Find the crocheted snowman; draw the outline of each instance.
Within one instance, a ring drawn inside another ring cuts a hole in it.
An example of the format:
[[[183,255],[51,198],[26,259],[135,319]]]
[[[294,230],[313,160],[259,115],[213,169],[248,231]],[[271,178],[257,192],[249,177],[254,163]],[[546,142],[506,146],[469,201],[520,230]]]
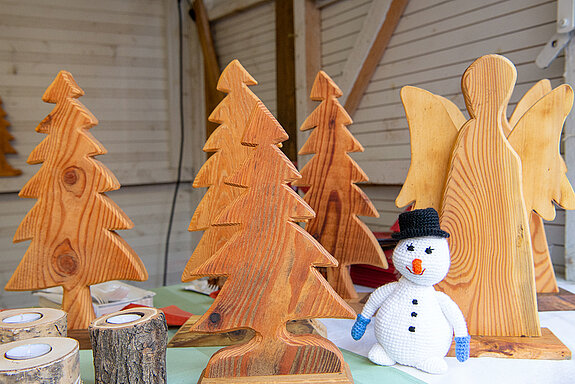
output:
[[[389,283],[379,288],[372,293],[362,312],[357,318],[352,330],[352,336],[356,341],[362,337],[371,318],[377,310],[375,322],[375,335],[378,342],[371,349],[367,357],[374,363],[388,366],[397,363],[415,367],[423,371],[436,374],[443,373],[448,369],[444,358],[450,347],[454,333],[456,342],[456,356],[461,363],[469,357],[469,337],[464,316],[455,302],[447,295],[434,289],[433,285],[444,279],[450,267],[450,255],[447,240],[450,234],[440,229],[438,213],[432,208],[404,212],[399,217],[400,232],[392,235],[398,242],[393,254],[393,262],[395,267],[402,275],[398,282]]]

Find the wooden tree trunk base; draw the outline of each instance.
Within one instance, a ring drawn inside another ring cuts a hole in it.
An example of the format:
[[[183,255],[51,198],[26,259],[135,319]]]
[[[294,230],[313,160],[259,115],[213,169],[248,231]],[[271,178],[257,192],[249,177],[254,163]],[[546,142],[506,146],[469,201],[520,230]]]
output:
[[[563,289],[559,289],[558,293],[537,293],[538,310],[539,312],[550,311],[575,311],[575,294],[572,293]]]
[[[70,338],[58,337],[41,337],[30,339],[20,340],[0,345],[0,383],[7,384],[36,383],[65,384],[74,384],[81,383],[80,374],[80,367],[78,346],[76,341]],[[52,348],[45,354],[37,357],[19,360],[8,359],[5,354],[17,347],[23,347],[31,344],[47,344]]]
[[[67,317],[66,312],[60,310],[49,308],[23,308],[3,311],[0,317],[0,344],[13,341],[39,337],[67,337]],[[19,320],[13,318],[28,315],[41,315],[39,319],[32,321],[16,323],[12,322]]]
[[[489,336],[471,336],[470,351],[470,357],[491,357],[521,359],[550,360],[571,360],[571,351],[547,328],[541,328],[542,336],[538,337],[511,337]],[[447,355],[451,357],[455,356],[455,343],[453,343],[450,350]]]
[[[311,374],[291,375],[262,376],[215,378],[206,378],[203,371],[198,383],[199,384],[220,384],[239,383],[262,384],[272,383],[277,384],[290,384],[294,383],[317,384],[353,384],[354,382],[349,367],[347,363],[343,363],[342,368],[342,372],[338,373]]]
[[[163,312],[154,308],[143,307],[124,310],[103,316],[95,320],[89,327],[94,359],[95,383],[100,384],[116,383],[133,384],[166,384],[166,360],[167,326]],[[126,319],[127,315],[138,319]]]
[[[90,339],[90,334],[88,329],[70,329],[72,330],[68,330],[68,337],[72,338],[78,341],[80,350],[87,350],[92,349],[92,345]]]
[[[197,347],[220,346],[227,346],[245,343],[252,339],[255,333],[252,329],[242,329],[230,332],[216,333],[207,333],[189,332],[192,325],[196,323],[201,316],[194,315],[181,327],[168,344],[168,348],[181,347]],[[308,334],[315,334],[323,337],[327,337],[327,331],[324,325],[319,321],[315,319],[300,320],[287,322],[287,330],[297,335]]]

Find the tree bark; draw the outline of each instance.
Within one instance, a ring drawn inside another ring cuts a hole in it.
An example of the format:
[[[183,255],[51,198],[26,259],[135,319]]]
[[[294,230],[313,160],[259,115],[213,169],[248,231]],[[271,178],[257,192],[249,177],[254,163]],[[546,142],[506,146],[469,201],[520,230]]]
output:
[[[31,339],[21,340],[0,345],[0,382],[4,384],[37,383],[64,384],[77,384],[81,382],[80,375],[79,352],[77,340],[61,337],[42,337]],[[6,357],[6,353],[16,347],[28,345],[26,344],[46,344],[50,345],[51,349],[48,353],[34,358],[19,360],[13,360]]]
[[[15,341],[39,337],[67,337],[67,317],[66,312],[60,310],[48,308],[23,308],[3,311],[0,315],[0,344]],[[14,322],[10,321],[11,316],[28,315],[40,314],[41,318],[33,321],[23,322]]]
[[[103,316],[95,320],[89,327],[93,351],[96,383],[152,384],[157,383],[166,383],[166,366],[167,326],[163,312],[154,308],[134,308]],[[138,320],[120,324],[112,324],[110,319],[122,315],[129,315],[131,314],[142,315]]]

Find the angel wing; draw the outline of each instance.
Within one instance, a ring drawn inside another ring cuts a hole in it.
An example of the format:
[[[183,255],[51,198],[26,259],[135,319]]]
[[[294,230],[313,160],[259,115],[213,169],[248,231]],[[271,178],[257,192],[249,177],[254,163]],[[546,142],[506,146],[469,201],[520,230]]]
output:
[[[539,100],[548,93],[552,91],[552,87],[550,81],[547,79],[543,79],[538,82],[525,93],[525,94],[517,104],[512,115],[509,120],[509,124],[510,128],[515,127],[520,118]],[[503,132],[507,135],[511,132]]]
[[[521,159],[522,165],[523,189],[527,211],[534,210],[546,220],[553,220],[555,216],[555,209],[552,200],[565,209],[575,209],[575,193],[566,176],[567,169],[559,151],[559,146],[563,124],[573,104],[573,91],[569,85],[562,85],[545,95],[523,114],[508,136],[509,141]]]
[[[441,204],[443,191],[448,170],[450,157],[460,126],[456,126],[462,117],[456,113],[457,107],[447,100],[422,89],[410,86],[402,87],[401,96],[409,126],[411,142],[411,163],[406,180],[395,202],[397,207],[404,207],[414,202],[414,209],[433,207],[439,211]]]

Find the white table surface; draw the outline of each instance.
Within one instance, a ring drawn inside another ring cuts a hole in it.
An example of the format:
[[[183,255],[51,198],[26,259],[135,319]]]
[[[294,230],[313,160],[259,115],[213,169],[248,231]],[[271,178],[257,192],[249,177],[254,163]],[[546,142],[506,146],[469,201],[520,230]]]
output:
[[[434,375],[425,373],[414,368],[403,366],[396,363],[395,367],[427,383],[463,383],[467,384],[482,383],[497,384],[501,383],[520,384],[552,384],[575,383],[575,360],[559,361],[492,358],[483,357],[479,358],[471,358],[464,363],[460,363],[453,357],[446,358],[449,368],[448,373],[441,375]],[[365,335],[360,341],[353,340],[350,333],[354,321],[343,319],[321,319],[327,328],[329,338],[339,347],[361,355],[366,356],[372,345],[376,342],[373,329],[373,322],[368,325]],[[575,354],[575,311],[539,312],[541,325],[548,328]],[[575,293],[575,283],[558,279],[558,284],[562,288]],[[369,288],[361,287],[355,287],[360,291],[369,291]]]

